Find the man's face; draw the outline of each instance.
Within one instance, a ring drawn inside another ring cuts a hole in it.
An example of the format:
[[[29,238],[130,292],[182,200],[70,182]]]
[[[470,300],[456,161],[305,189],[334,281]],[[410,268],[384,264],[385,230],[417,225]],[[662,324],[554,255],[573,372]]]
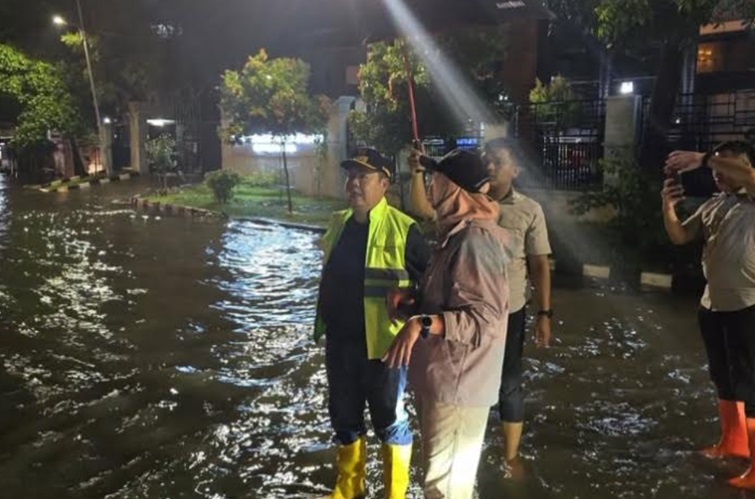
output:
[[[725,193],[734,193],[739,191],[742,187],[742,185],[737,183],[729,177],[714,170],[712,172],[715,183],[719,190]],[[719,156],[725,158],[738,158],[744,161],[748,161],[746,155],[739,155],[731,151],[724,150],[718,153]]]
[[[490,195],[495,198],[499,198],[505,195],[510,191],[513,180],[519,175],[519,169],[515,164],[509,150],[502,148],[498,149],[486,149],[483,154],[482,159],[487,168],[490,179]]]
[[[384,196],[389,186],[389,182],[387,177],[379,172],[365,168],[353,166],[347,170],[347,177],[345,185],[345,191],[347,196],[347,200],[351,208],[356,211],[367,212],[376,206]]]

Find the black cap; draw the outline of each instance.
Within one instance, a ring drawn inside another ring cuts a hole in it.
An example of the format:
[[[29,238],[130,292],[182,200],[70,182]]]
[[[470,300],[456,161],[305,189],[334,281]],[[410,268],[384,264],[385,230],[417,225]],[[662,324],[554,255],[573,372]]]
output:
[[[477,193],[486,182],[490,180],[489,174],[485,165],[479,155],[469,151],[460,149],[454,149],[438,161],[426,156],[420,156],[420,162],[426,169],[444,174],[452,181],[468,192]]]
[[[353,158],[341,162],[341,167],[345,169],[357,166],[377,171],[381,171],[387,175],[389,179],[393,176],[394,167],[393,162],[380,154],[377,150],[369,148],[359,148]]]
[[[745,155],[748,159],[753,167],[755,169],[755,146],[747,141],[740,141],[737,140],[733,141],[729,141],[719,144],[711,150],[712,155],[717,155],[721,152],[727,151],[737,155]]]

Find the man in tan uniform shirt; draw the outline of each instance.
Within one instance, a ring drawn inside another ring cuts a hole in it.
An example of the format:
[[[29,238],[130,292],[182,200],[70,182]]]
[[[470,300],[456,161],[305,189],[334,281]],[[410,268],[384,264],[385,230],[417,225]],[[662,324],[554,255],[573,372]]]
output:
[[[721,193],[703,203],[693,215],[682,223],[676,215],[675,206],[683,197],[684,189],[675,177],[666,179],[662,193],[664,225],[673,244],[684,244],[700,238],[704,241],[702,264],[707,283],[698,314],[699,325],[708,358],[710,376],[716,387],[722,436],[717,445],[703,450],[703,454],[712,458],[733,456],[749,458],[751,467],[742,475],[727,482],[734,487],[755,490],[755,176],[753,147],[745,142],[726,142],[707,154],[677,150],[668,157],[666,172],[671,175],[705,166],[710,167]]]
[[[515,153],[515,143],[507,139],[495,139],[485,144],[483,159],[487,166],[491,181],[490,197],[498,201],[502,207],[499,225],[509,232],[511,243],[509,249],[511,258],[507,267],[510,286],[510,303],[505,355],[499,394],[499,411],[504,439],[505,476],[518,479],[524,473],[518,451],[523,430],[524,410],[524,393],[522,387],[522,360],[526,315],[525,306],[530,297],[528,276],[534,288],[533,301],[536,307],[535,342],[538,347],[548,347],[551,337],[551,286],[549,256],[551,252],[545,219],[541,206],[535,201],[514,190],[512,184],[520,171]],[[423,172],[419,164],[419,152],[414,152],[409,159],[412,175],[410,212],[431,220],[435,214],[426,202]]]

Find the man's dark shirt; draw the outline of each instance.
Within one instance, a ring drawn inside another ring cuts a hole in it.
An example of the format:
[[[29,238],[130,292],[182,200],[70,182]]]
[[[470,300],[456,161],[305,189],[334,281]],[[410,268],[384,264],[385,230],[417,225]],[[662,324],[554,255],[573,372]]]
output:
[[[369,223],[360,224],[352,216],[346,223],[324,269],[320,289],[320,309],[329,341],[333,341],[366,344],[366,336],[364,320],[364,283],[367,242],[369,231]],[[415,224],[409,229],[405,251],[406,268],[412,281],[417,283],[427,267],[431,251]]]

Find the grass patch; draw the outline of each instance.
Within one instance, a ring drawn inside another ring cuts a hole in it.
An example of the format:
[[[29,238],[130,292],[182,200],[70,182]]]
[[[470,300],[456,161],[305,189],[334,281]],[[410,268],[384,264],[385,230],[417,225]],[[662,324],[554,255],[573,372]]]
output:
[[[332,212],[346,207],[345,201],[325,198],[320,199],[298,195],[292,192],[292,199],[294,210],[292,215],[287,214],[287,203],[284,189],[264,187],[256,187],[241,183],[235,190],[235,196],[227,205],[223,206],[216,202],[210,189],[203,184],[183,188],[165,195],[149,195],[144,197],[149,201],[205,209],[218,212],[223,212],[232,217],[256,217],[321,226],[326,226]]]

